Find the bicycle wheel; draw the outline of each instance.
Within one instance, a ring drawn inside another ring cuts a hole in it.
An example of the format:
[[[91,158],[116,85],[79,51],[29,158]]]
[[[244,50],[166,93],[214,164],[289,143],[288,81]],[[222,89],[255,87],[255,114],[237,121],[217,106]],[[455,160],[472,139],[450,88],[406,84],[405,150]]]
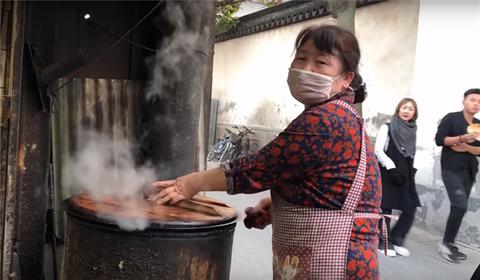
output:
[[[225,148],[225,149],[220,157],[219,161],[222,162],[231,158],[232,154],[234,150],[234,146],[230,143],[228,143]]]
[[[213,159],[218,157],[218,152],[219,148],[222,143],[220,140],[219,142],[218,142],[213,146],[212,150],[208,153],[207,158],[208,161],[214,160]]]
[[[216,156],[216,152],[213,150],[209,152],[207,156],[207,161],[209,161],[213,160]]]

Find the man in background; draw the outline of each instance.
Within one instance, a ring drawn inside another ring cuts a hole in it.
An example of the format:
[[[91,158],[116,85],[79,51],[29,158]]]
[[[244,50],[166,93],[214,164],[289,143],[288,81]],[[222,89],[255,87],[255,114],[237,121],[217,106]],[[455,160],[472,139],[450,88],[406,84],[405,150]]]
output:
[[[443,239],[439,245],[439,251],[446,260],[457,263],[461,260],[465,260],[467,256],[459,250],[455,244],[455,240],[464,216],[467,210],[469,197],[478,169],[478,163],[477,156],[480,155],[480,133],[474,130],[475,124],[480,123],[480,121],[473,116],[480,111],[480,88],[468,89],[464,94],[463,102],[463,110],[458,112],[452,112],[445,115],[439,124],[435,139],[437,145],[442,146],[441,159],[441,171],[442,177],[451,205]]]

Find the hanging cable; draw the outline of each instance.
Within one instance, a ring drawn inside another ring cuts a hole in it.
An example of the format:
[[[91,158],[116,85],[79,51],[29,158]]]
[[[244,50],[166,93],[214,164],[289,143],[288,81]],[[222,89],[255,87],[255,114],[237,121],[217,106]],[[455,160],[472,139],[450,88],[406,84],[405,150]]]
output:
[[[143,45],[139,43],[137,43],[133,41],[123,37],[121,35],[114,32],[108,29],[94,20],[88,19],[88,22],[99,28],[103,31],[117,38],[119,38],[124,41],[132,45],[148,51],[153,52],[160,51],[157,49],[153,49],[149,47]]]
[[[117,45],[122,41],[127,39],[124,39],[151,15],[165,0],[161,0],[142,18],[133,26],[111,45],[99,56],[91,63],[84,66],[76,70],[71,74],[73,74],[77,73],[80,70],[89,65],[94,65],[100,61],[102,59]],[[72,77],[55,89],[50,92],[50,95],[53,95],[55,98],[55,93],[73,81],[74,78]],[[90,15],[85,13],[84,17],[85,21],[90,19]]]

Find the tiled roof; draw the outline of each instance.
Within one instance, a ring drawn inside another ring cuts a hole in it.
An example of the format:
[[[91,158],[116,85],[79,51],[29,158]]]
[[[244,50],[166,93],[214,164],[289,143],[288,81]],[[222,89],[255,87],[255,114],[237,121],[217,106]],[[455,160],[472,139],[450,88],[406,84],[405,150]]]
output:
[[[270,8],[264,9],[259,11],[239,18],[239,21],[235,27],[226,32],[220,34],[216,34],[215,38],[216,42],[219,42],[248,35],[251,34],[264,31],[299,22],[329,15],[330,13],[327,8],[327,1],[323,0],[292,0]],[[357,7],[361,7],[386,1],[384,0],[357,0]]]

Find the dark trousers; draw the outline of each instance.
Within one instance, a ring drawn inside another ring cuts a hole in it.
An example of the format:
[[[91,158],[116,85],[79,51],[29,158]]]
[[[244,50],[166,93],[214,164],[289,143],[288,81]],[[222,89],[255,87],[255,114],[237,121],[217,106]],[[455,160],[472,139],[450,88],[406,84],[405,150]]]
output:
[[[389,242],[390,243],[397,246],[403,246],[407,235],[413,224],[416,211],[416,208],[415,208],[402,211],[398,220],[392,229],[390,227],[390,218],[386,217],[384,222],[386,223]],[[392,214],[392,209],[383,209],[383,214]],[[382,223],[379,222],[380,232],[382,232]],[[381,236],[382,238],[382,233]]]
[[[474,182],[474,178],[469,170],[465,169],[466,170],[455,170],[457,171],[442,170],[442,178],[447,191],[451,206],[450,207],[450,211],[446,226],[443,242],[446,243],[454,243],[464,216],[467,210],[469,196]]]

